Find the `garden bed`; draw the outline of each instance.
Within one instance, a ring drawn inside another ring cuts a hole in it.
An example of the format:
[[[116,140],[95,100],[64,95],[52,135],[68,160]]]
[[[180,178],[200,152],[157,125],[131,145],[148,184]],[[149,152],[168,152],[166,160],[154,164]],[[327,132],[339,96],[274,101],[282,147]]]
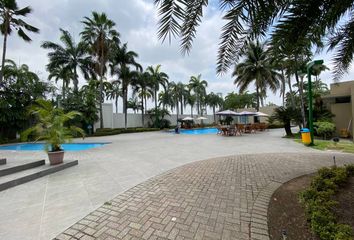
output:
[[[304,203],[299,203],[299,196],[302,191],[310,189],[311,182],[313,179],[314,175],[306,175],[292,180],[282,185],[273,195],[270,202],[268,214],[268,219],[270,239],[282,239],[282,231],[285,230],[287,234],[287,239],[297,240],[308,239],[316,240],[321,239],[311,231],[310,223],[307,221],[308,217],[305,213]],[[354,233],[354,178],[352,177],[347,179],[346,183],[338,188],[338,192],[331,199],[339,203],[331,209],[335,217],[336,224],[344,224],[349,225]],[[324,217],[315,214],[316,217]]]

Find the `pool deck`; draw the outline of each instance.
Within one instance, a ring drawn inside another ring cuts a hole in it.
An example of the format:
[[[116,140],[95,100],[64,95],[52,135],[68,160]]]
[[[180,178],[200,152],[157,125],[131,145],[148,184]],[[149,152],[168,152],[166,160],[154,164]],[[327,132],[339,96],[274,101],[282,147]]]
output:
[[[282,139],[283,130],[270,130],[272,131],[235,137],[228,137],[212,135],[178,135],[162,132],[156,132],[129,134],[84,139],[84,142],[113,142],[102,147],[78,152],[66,152],[66,159],[79,159],[79,165],[75,167],[5,191],[0,193],[0,239],[22,240],[33,239],[51,239],[99,207],[119,194],[153,177],[185,164],[202,160],[230,156],[242,156],[246,154],[255,154],[262,160],[262,154],[268,154],[266,159],[272,159],[272,153],[294,156],[299,153],[316,154],[320,151],[307,148],[289,139]],[[0,151],[0,156],[8,158],[8,162],[13,163],[46,158],[46,153],[40,152]],[[322,164],[316,163],[305,170],[313,169]],[[323,165],[329,164],[326,161]]]

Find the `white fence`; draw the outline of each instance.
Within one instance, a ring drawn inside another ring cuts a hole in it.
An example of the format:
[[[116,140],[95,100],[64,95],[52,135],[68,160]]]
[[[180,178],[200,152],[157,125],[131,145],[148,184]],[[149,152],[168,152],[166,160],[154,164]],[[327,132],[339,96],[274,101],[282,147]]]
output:
[[[103,106],[103,120],[104,128],[124,128],[125,126],[124,113],[113,113],[113,105],[106,102]],[[143,126],[142,121],[142,113],[133,114],[135,113],[127,113],[127,127],[129,128],[138,127],[147,127],[152,122],[149,115],[144,116],[144,126]],[[172,114],[164,117],[171,122],[171,125],[177,125],[177,114]],[[205,116],[202,116],[207,118],[206,120],[202,120],[204,124],[210,124],[214,122],[214,118],[213,115],[209,115]],[[178,115],[179,119],[186,117],[190,117],[190,114]],[[95,123],[95,129],[100,128],[100,121]],[[194,116],[195,119],[198,116]]]
[[[110,103],[103,103],[103,112],[104,128],[124,128],[124,113],[113,113],[113,105]],[[145,114],[144,118],[144,122],[145,126],[143,126],[142,121],[142,117],[141,113],[134,114],[129,112],[127,115],[127,128],[140,127],[147,127],[151,121],[150,116]],[[172,114],[164,117],[171,122],[171,125],[177,125],[177,114]],[[273,114],[275,106],[265,107],[260,108],[260,111],[265,113],[269,115]],[[206,120],[202,120],[204,124],[210,124],[214,122],[214,115],[206,115]],[[235,119],[236,122],[240,121],[243,122],[245,121],[251,123],[254,121],[254,117],[247,117],[242,119]],[[190,114],[178,115],[179,120],[185,117],[190,117]],[[238,112],[246,110],[247,111],[255,111],[255,109],[238,109]],[[261,122],[267,122],[269,118],[261,117]],[[98,120],[94,127],[96,129],[100,127],[100,123]],[[216,121],[219,121],[219,117],[216,115]],[[194,115],[195,120],[198,116]]]

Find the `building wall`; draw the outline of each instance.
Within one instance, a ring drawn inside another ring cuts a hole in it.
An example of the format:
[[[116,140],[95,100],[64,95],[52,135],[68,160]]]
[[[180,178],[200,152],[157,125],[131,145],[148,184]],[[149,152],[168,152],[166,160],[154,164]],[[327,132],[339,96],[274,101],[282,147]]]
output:
[[[330,94],[333,95],[341,95],[343,96],[347,95],[351,95],[351,90],[354,86],[354,81],[346,81],[348,82],[335,83],[331,84],[330,87]]]
[[[341,103],[339,104],[332,104],[331,107],[331,111],[335,116],[333,119],[336,126],[336,132],[339,136],[341,128],[342,129],[347,129],[351,119],[352,119],[352,104],[350,103]],[[353,135],[353,129],[351,128],[350,127],[351,135]]]

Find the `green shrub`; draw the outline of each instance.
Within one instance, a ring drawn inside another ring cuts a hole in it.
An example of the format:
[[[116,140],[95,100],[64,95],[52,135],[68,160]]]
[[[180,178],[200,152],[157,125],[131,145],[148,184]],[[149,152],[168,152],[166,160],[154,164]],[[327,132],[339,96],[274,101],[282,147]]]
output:
[[[350,177],[354,176],[354,165],[349,165],[345,167],[322,168],[318,171],[317,176],[314,177],[309,188],[300,193],[300,201],[304,206],[306,215],[311,227],[312,231],[323,240],[348,240],[353,238],[353,233],[351,227],[347,225],[337,223],[334,213],[332,211],[333,207],[339,203],[333,200],[333,197],[338,190],[338,188],[346,183]]]
[[[335,130],[335,124],[331,122],[315,122],[314,125],[315,130],[317,134],[318,135],[322,137],[323,139],[327,139],[331,137],[332,137],[333,134]]]
[[[93,136],[103,136],[116,135],[126,133],[134,133],[143,132],[154,131],[158,131],[161,129],[157,128],[126,128],[128,129],[120,128],[111,129],[107,128],[102,128],[104,129],[97,129]]]

